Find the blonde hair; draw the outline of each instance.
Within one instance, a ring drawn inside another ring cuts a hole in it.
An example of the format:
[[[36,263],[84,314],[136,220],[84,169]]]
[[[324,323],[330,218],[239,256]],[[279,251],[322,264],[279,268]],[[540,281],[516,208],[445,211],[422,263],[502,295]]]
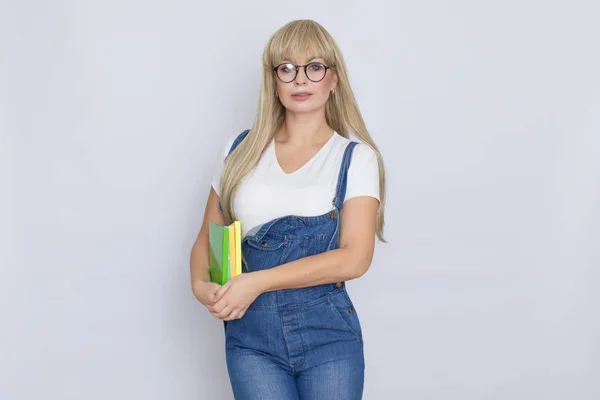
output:
[[[273,67],[285,60],[297,60],[310,57],[322,57],[326,64],[335,64],[338,80],[335,92],[330,95],[325,107],[325,115],[327,124],[340,135],[348,139],[351,132],[363,142],[373,149],[377,156],[379,168],[380,204],[377,214],[376,233],[380,241],[385,242],[383,235],[385,196],[385,171],[381,154],[368,132],[349,83],[344,60],[336,43],[327,31],[317,22],[310,20],[296,20],[288,23],[275,32],[266,45],[263,55],[263,80],[255,120],[247,136],[229,156],[222,171],[221,182],[221,202],[225,221],[230,225],[236,218],[233,208],[233,197],[243,179],[252,171],[277,130],[282,126],[285,120],[285,108],[276,96],[276,85]]]

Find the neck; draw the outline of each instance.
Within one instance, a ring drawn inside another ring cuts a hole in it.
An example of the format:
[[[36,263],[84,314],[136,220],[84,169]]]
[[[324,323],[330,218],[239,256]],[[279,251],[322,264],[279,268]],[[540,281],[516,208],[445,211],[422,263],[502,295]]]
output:
[[[294,145],[308,145],[327,141],[331,136],[333,131],[327,124],[324,113],[324,108],[318,112],[314,113],[299,114],[287,112],[284,123],[275,136],[278,141],[284,141]]]

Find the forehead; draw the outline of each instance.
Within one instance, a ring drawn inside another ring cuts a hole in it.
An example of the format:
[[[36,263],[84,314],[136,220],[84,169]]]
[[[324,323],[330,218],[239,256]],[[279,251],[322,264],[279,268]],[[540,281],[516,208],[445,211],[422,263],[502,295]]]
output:
[[[326,49],[313,42],[302,42],[298,41],[298,42],[287,43],[287,45],[283,46],[272,53],[272,60],[277,64],[284,62],[290,62],[296,64],[305,64],[312,61],[316,61],[327,62]]]

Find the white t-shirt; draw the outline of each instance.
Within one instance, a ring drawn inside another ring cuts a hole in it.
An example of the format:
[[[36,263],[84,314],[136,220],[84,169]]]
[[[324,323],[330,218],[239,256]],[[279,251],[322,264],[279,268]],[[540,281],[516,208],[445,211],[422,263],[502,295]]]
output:
[[[341,164],[346,146],[350,140],[335,132],[314,157],[297,170],[287,175],[281,168],[275,154],[274,139],[270,142],[256,166],[241,184],[234,197],[233,206],[237,217],[241,222],[243,238],[252,228],[257,227],[273,219],[288,215],[307,216],[315,216],[324,214],[331,210]],[[352,137],[353,141],[359,141],[353,152],[348,174],[345,201],[358,196],[370,196],[379,200],[379,173],[376,153],[366,144]],[[237,135],[233,135],[227,142],[222,156],[217,165],[212,184],[216,193],[220,196],[220,179],[224,161]]]

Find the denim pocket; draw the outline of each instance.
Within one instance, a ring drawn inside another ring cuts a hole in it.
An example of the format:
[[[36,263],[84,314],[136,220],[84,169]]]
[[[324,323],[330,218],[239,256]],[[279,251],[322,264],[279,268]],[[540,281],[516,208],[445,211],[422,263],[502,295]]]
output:
[[[330,297],[328,303],[330,307],[341,323],[362,342],[362,329],[358,315],[349,297],[345,291],[342,291]]]
[[[287,243],[287,241],[285,238],[273,237],[265,237],[260,240],[250,239],[246,242],[249,246],[255,249],[263,251],[274,251],[279,249]]]
[[[260,240],[250,239],[243,243],[242,248],[242,254],[244,258],[246,267],[246,271],[256,271],[270,268],[279,264],[285,253],[287,248],[288,240],[284,237],[273,237],[265,236]]]

